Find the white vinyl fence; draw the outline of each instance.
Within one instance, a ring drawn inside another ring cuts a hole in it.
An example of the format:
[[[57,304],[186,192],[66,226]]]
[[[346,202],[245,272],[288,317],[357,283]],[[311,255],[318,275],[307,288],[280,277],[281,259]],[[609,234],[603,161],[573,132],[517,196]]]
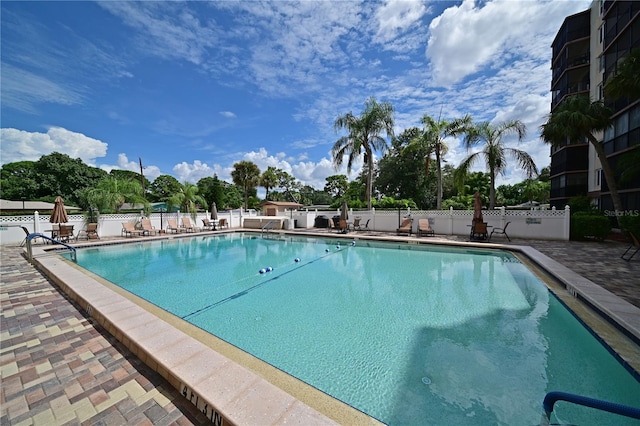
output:
[[[491,211],[483,210],[484,221],[491,227],[504,228],[506,224],[510,222],[507,232],[510,237],[555,240],[569,240],[570,224],[570,211],[567,205],[564,210],[507,210],[502,208]],[[418,219],[428,219],[436,234],[447,235],[466,235],[470,233],[473,214],[473,210],[414,210],[378,211],[374,209],[370,211],[349,211],[349,223],[359,216],[362,227],[368,222],[368,228],[374,231],[395,232],[404,217],[413,217],[413,231],[417,232]],[[329,219],[340,214],[339,209],[329,211],[298,211],[292,212],[291,216],[295,221],[297,227],[307,228],[313,227],[316,217],[323,216]]]
[[[483,210],[484,219],[490,226],[503,228],[507,222],[511,222],[507,230],[510,237],[555,240],[569,240],[570,214],[568,205],[564,210],[507,210],[503,208],[491,211]],[[414,210],[378,211],[374,209],[370,211],[349,211],[349,223],[359,216],[361,225],[368,224],[369,230],[394,233],[403,218],[409,216],[414,219],[413,232],[417,231],[418,218],[428,218],[436,235],[469,235],[473,214],[473,210],[434,210],[428,211]],[[50,235],[52,225],[49,221],[49,215],[40,216],[36,211],[34,215],[3,217],[0,221],[0,244],[18,244],[26,237],[25,232],[19,227],[25,227],[29,232]],[[286,229],[299,228],[313,228],[317,217],[322,216],[328,219],[340,214],[339,210],[324,211],[291,210],[282,215]],[[139,223],[141,214],[100,214],[98,222],[98,235],[103,236],[121,236],[122,222]],[[245,217],[258,217],[255,212],[243,212],[239,210],[218,212],[218,218],[226,218],[232,228],[241,228]],[[167,229],[167,219],[172,218],[180,222],[180,218],[186,213],[153,213],[150,217],[153,226],[158,229]],[[69,225],[74,225],[74,235],[86,227],[86,218],[82,215],[69,215]],[[196,226],[202,226],[202,219],[210,216],[209,211],[197,214]]]
[[[30,233],[40,233],[50,237],[53,224],[49,222],[50,215],[41,215],[36,211],[34,215],[16,216],[5,216],[0,219],[0,244],[19,244],[27,236],[21,227],[25,227]],[[100,214],[98,221],[98,235],[103,236],[120,236],[123,228],[122,223],[127,222],[138,224],[141,218],[141,214],[130,213],[126,214]],[[191,217],[187,213],[173,212],[171,213],[153,213],[150,217],[153,226],[158,230],[167,228],[167,219],[176,219],[179,225],[183,216]],[[256,213],[242,212],[238,210],[218,212],[218,219],[226,218],[230,228],[237,228],[241,226],[242,218]],[[74,235],[86,228],[86,217],[82,215],[69,215],[67,225],[74,225]],[[203,227],[202,219],[211,217],[209,212],[202,212],[197,214],[197,219],[194,223],[195,226]]]

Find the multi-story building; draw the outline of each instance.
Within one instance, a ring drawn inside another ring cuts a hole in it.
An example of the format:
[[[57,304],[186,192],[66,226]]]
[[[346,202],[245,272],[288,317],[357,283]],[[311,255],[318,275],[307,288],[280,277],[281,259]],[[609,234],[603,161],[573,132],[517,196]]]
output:
[[[623,209],[628,212],[640,211],[640,174],[620,179],[627,165],[621,160],[629,156],[631,150],[640,143],[640,99],[625,98],[617,100],[605,98],[603,87],[606,80],[615,74],[617,65],[634,49],[640,49],[640,1],[595,0],[589,9],[566,18],[552,43],[552,112],[568,96],[579,94],[588,95],[593,100],[603,100],[613,111],[614,126],[602,134],[596,135],[603,144],[609,161],[616,173]],[[602,175],[600,163],[593,147],[585,141],[570,143],[551,149],[551,192],[550,203],[557,208],[563,208],[572,196],[588,195],[600,209],[613,212],[613,206],[608,186]]]

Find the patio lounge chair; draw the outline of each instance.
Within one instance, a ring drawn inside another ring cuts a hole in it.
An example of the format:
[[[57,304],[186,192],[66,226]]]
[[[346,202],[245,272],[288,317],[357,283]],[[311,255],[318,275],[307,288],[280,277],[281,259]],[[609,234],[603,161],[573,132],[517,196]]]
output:
[[[202,229],[198,227],[193,225],[189,217],[183,217],[182,220],[183,227],[185,228],[186,232],[200,232],[201,230]]]
[[[98,224],[96,223],[88,223],[86,229],[84,230],[79,231],[78,235],[76,237],[76,241],[82,238],[87,240],[92,239],[99,239],[99,234],[98,236],[97,230]]]
[[[434,236],[435,235],[434,231],[430,226],[429,219],[419,219],[418,222],[418,236],[420,237],[424,235],[430,236]]]
[[[73,225],[64,225],[60,224],[60,230],[58,236],[58,240],[62,242],[69,242],[73,237]]]
[[[494,233],[504,235],[510,243],[510,239],[507,233],[506,232],[507,228],[511,222],[507,222],[504,227],[505,228],[493,228],[493,229],[490,234],[489,237],[488,241],[491,241],[491,237],[492,237]]]
[[[51,238],[54,239],[58,239],[59,234],[60,232],[60,228],[59,224],[52,224],[51,234]]]
[[[218,225],[219,229],[222,229],[224,227],[229,228],[229,226],[227,222],[226,218],[221,218],[220,220],[219,218]]]
[[[629,231],[627,231],[632,241],[631,245],[626,250],[621,257],[622,259],[626,261],[630,261],[640,249],[640,241],[638,237],[633,232]],[[633,252],[629,257],[628,253],[635,248]]]
[[[208,218],[203,218],[205,219],[202,219],[204,229],[211,230],[216,230],[216,226],[215,222],[211,222]]]
[[[143,218],[141,221],[141,225],[143,233],[143,235],[155,235],[159,232],[158,231],[155,227],[152,226],[151,221],[151,220],[147,218]]]
[[[177,233],[182,232],[186,232],[186,229],[183,227],[178,227],[176,219],[168,219],[167,222],[167,232],[172,232]]]
[[[341,219],[337,216],[330,219],[329,220],[329,224],[330,224],[329,228],[336,231],[338,233],[346,233],[347,226],[347,221],[343,219]]]
[[[121,235],[128,237],[138,236],[142,236],[143,235],[143,231],[141,230],[135,229],[134,224],[130,222],[123,222],[122,225]]]
[[[405,218],[402,223],[400,227],[396,230],[398,236],[399,235],[406,234],[411,235],[412,231],[412,227],[413,219],[411,218]]]
[[[488,235],[487,224],[486,222],[481,222],[477,221],[472,223],[472,227],[470,235],[470,240],[474,241],[481,241],[486,240]]]

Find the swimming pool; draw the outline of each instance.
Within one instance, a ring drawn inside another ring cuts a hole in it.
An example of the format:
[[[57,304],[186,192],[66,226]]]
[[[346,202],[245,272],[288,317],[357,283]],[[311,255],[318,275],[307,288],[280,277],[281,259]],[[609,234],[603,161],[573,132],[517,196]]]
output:
[[[79,250],[78,261],[80,265],[382,421],[393,424],[534,424],[540,421],[542,399],[548,390],[563,390],[632,405],[640,398],[640,385],[512,254],[496,251],[439,248],[402,244],[337,241],[291,237],[271,241],[252,234],[229,234]],[[555,409],[558,416],[572,422],[610,422],[612,416],[569,406]],[[274,271],[259,273],[270,266]]]

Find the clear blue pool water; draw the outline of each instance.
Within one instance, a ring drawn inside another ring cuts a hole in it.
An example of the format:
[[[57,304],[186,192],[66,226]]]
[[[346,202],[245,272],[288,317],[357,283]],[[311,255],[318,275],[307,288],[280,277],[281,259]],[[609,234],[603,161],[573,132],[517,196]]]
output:
[[[354,246],[347,241],[293,237],[265,240],[254,234],[226,234],[85,249],[78,251],[78,263],[89,270],[333,396],[386,423],[401,425],[446,424],[485,425],[538,425],[542,415],[541,403],[547,391],[559,390],[636,406],[640,400],[640,383],[559,303],[542,282],[512,255],[505,252],[357,241]],[[552,421],[579,424],[635,424],[625,418],[559,402]],[[260,275],[259,270],[270,267],[274,270]]]

